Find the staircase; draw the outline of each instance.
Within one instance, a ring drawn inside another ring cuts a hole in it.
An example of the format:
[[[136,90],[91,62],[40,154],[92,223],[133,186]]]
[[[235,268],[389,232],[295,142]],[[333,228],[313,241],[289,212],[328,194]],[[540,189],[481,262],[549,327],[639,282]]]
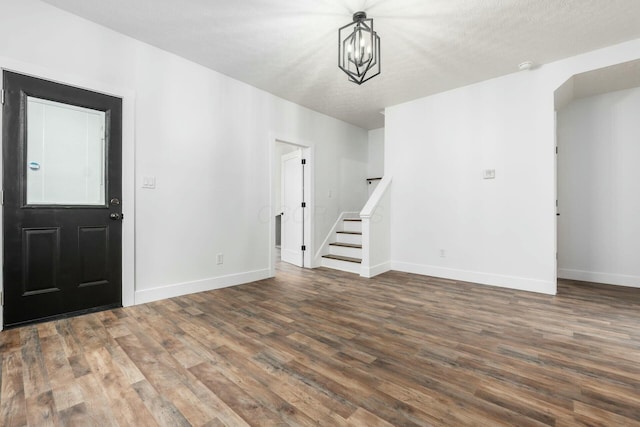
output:
[[[335,241],[329,244],[329,254],[322,256],[322,266],[348,272],[359,274],[362,261],[362,223],[361,219],[347,218],[342,221],[342,230],[335,231]]]
[[[392,177],[387,176],[382,178],[380,182],[371,194],[363,209],[359,212],[347,211],[340,213],[314,257],[314,265],[340,270],[357,274],[361,277],[370,278],[391,270],[390,252],[391,230],[389,213],[391,209],[390,200],[390,190]]]

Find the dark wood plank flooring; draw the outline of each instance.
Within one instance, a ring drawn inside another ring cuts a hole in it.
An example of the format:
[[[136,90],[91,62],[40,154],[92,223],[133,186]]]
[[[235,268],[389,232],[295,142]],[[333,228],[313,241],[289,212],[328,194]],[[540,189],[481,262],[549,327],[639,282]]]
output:
[[[583,283],[561,282],[558,296],[548,296],[393,272],[369,280],[327,269],[305,270],[280,265],[277,278],[234,287],[0,332],[0,426],[158,426],[344,426],[640,426],[640,290]]]

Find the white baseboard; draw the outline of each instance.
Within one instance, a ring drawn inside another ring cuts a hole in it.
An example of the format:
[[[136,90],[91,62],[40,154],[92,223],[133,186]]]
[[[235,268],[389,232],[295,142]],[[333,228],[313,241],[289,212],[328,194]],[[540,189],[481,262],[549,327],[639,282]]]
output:
[[[141,290],[135,292],[135,304],[141,304],[159,300],[200,292],[228,287],[252,282],[265,279],[270,277],[270,269],[259,270],[200,280],[169,285],[150,289]]]
[[[519,277],[455,269],[441,267],[392,261],[391,266],[393,270],[423,275],[488,285],[532,292],[555,295],[557,291],[557,286],[555,282]]]
[[[360,276],[367,278],[371,278],[391,270],[391,262],[385,262],[375,266],[367,268],[362,266]]]
[[[636,276],[625,275],[609,273],[585,271],[570,269],[562,269],[558,268],[558,277],[565,279],[591,282],[630,287],[640,288],[640,277]]]

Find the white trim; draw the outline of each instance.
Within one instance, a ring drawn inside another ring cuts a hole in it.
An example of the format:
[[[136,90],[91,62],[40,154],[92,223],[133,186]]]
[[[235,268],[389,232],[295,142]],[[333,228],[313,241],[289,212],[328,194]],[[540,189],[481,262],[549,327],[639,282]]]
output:
[[[134,92],[126,92],[123,97],[122,164],[122,210],[124,217],[122,222],[123,226],[122,233],[122,303],[124,307],[135,305],[135,283],[136,255],[135,251],[136,209],[136,190],[135,165],[136,155],[135,132],[135,99]]]
[[[121,98],[122,103],[122,209],[124,216],[122,235],[122,303],[124,307],[136,304],[135,297],[135,91],[131,89],[120,87],[74,74],[34,64],[14,60],[10,58],[0,56],[0,71],[6,70],[85,89]],[[0,290],[3,285],[2,263],[0,263]],[[0,330],[3,326],[3,315],[2,308],[0,305]],[[0,220],[0,243],[3,237],[1,221]],[[0,179],[2,176],[2,162],[0,162]],[[0,113],[0,129],[2,125],[2,118]],[[2,81],[0,77],[0,90],[2,87]],[[2,256],[1,249],[0,245],[0,256]]]
[[[389,187],[392,182],[392,176],[384,176],[380,182],[376,187],[369,198],[367,202],[359,214],[359,217],[363,219],[366,218],[371,218],[380,202],[382,198],[386,193]]]
[[[391,266],[393,270],[423,275],[493,286],[546,294],[555,295],[557,291],[557,283],[534,279],[479,272],[470,271],[434,266],[392,261]]]
[[[305,185],[305,195],[307,218],[306,216],[304,239],[308,248],[305,253],[304,262],[304,267],[310,268],[314,268],[313,250],[315,246],[315,159],[315,147],[309,146],[303,149],[303,157],[307,159],[307,163],[305,169]],[[272,227],[275,230],[275,221]],[[273,216],[273,222],[276,219]]]
[[[160,300],[194,293],[207,291],[259,281],[270,277],[270,269],[263,269],[254,271],[247,272],[186,282],[168,285],[155,288],[136,291],[135,296],[136,304],[142,304]]]
[[[274,181],[274,166],[275,144],[279,142],[288,144],[302,148],[302,156],[306,159],[305,170],[305,190],[306,214],[304,224],[304,242],[308,249],[304,252],[303,267],[308,268],[312,268],[316,267],[312,253],[314,246],[315,214],[315,172],[314,163],[315,149],[313,145],[299,138],[292,136],[285,136],[272,132],[268,132],[269,174],[269,202],[270,206],[265,210],[270,213],[267,221],[269,228],[268,250],[269,258],[269,277],[275,277],[275,218],[278,207],[275,206]]]
[[[558,269],[558,278],[581,281],[606,284],[618,286],[622,286],[636,288],[640,288],[640,277],[638,276],[625,275],[612,273],[596,272],[571,269]]]
[[[328,258],[322,258],[321,265],[323,267],[355,274],[356,275],[360,275],[361,268],[361,264],[346,261]]]
[[[391,270],[391,263],[392,262],[389,261],[376,265],[372,267],[368,267],[362,266],[360,276],[367,278],[371,278],[383,273],[387,272]]]
[[[383,203],[383,198],[386,196],[392,182],[392,177],[387,175],[383,177],[372,193],[367,202],[359,214],[362,221],[362,256],[361,277],[371,278],[380,273],[376,273],[377,271],[384,272],[390,270],[390,242],[391,238],[390,231],[390,213],[391,207],[389,197],[385,198]],[[371,235],[375,235],[374,240],[379,237],[381,232],[389,237],[387,241],[380,242],[376,240],[372,243]],[[382,258],[385,260],[381,263],[371,266],[372,253],[374,256],[374,262],[378,262]],[[383,247],[379,248],[381,242]],[[374,215],[376,216],[372,222]],[[382,256],[377,256],[382,253]]]

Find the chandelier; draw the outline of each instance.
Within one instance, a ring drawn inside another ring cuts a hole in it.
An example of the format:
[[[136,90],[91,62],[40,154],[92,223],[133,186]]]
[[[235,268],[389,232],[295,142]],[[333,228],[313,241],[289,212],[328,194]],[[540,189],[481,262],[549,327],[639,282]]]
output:
[[[373,27],[373,19],[368,19],[365,12],[361,11],[353,14],[353,22],[344,26],[339,29],[339,68],[346,73],[351,81],[360,85],[381,73],[380,47],[380,39]]]

